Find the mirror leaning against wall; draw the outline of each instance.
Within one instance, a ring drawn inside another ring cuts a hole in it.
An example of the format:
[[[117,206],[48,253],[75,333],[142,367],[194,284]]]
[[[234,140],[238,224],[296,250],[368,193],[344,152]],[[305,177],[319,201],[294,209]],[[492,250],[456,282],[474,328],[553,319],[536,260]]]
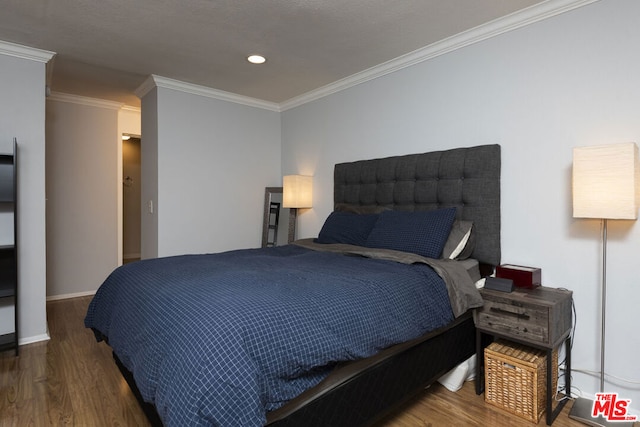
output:
[[[295,233],[295,221],[290,222],[290,208],[282,208],[283,195],[283,191],[282,187],[266,187],[265,190],[263,220],[262,243],[262,247],[272,247],[285,245],[293,241]]]

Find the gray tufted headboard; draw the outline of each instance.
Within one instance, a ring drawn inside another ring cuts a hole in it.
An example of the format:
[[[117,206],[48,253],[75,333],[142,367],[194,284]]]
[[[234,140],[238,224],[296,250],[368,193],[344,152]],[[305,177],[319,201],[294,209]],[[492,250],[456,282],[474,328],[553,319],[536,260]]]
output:
[[[473,221],[476,235],[476,244],[472,257],[483,263],[495,266],[500,263],[500,185],[501,153],[499,145],[485,145],[467,148],[460,148],[434,152],[336,164],[334,172],[334,205],[348,205],[358,209],[382,207],[398,210],[431,210],[456,206],[458,219]]]

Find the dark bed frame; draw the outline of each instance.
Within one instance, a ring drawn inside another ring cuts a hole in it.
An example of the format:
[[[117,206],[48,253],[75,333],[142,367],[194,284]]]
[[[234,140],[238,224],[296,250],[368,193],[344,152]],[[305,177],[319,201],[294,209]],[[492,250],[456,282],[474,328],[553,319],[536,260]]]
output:
[[[473,221],[476,244],[472,257],[481,263],[481,274],[488,275],[500,261],[500,182],[501,154],[499,145],[484,145],[418,154],[336,164],[334,174],[334,201],[336,207],[363,211],[380,209],[409,210],[430,210],[456,206],[458,219]],[[475,329],[470,311],[447,326],[412,341],[394,346],[368,359],[339,365],[332,374],[315,387],[303,393],[279,409],[267,414],[267,425],[275,427],[296,426],[361,426],[373,424],[397,408],[441,376],[475,353]],[[162,425],[153,405],[143,402],[131,374],[113,354],[118,366],[154,427]]]

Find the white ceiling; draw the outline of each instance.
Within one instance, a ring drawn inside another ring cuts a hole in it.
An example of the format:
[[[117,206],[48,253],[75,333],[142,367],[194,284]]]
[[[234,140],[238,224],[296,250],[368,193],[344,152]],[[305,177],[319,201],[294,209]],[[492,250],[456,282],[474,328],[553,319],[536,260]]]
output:
[[[116,101],[135,106],[140,104],[134,92],[151,74],[275,103],[281,103],[437,42],[539,3],[550,3],[556,0],[218,0],[3,0],[0,10],[0,40],[55,52],[50,84],[53,91]],[[246,62],[246,55],[258,53],[268,57],[264,65],[254,65]]]

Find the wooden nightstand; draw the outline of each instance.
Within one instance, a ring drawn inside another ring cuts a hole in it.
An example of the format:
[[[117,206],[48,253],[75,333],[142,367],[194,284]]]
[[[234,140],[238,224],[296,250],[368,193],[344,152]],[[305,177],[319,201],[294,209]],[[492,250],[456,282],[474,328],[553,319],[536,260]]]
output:
[[[473,311],[476,328],[476,393],[481,394],[484,390],[484,381],[483,334],[501,338],[546,351],[547,373],[547,392],[546,413],[546,423],[550,426],[569,399],[560,400],[554,411],[552,405],[554,394],[552,387],[552,353],[564,340],[566,357],[565,366],[565,389],[568,395],[571,388],[571,339],[570,335],[572,323],[572,291],[540,286],[533,289],[516,288],[513,292],[509,293],[484,289],[480,291],[484,301],[484,306]]]

